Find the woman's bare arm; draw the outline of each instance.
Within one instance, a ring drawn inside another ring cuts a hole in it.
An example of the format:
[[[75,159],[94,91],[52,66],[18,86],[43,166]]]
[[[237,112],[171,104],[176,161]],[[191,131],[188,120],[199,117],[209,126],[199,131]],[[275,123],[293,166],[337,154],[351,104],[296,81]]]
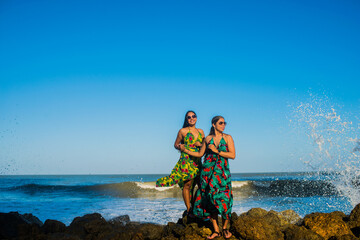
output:
[[[191,156],[196,157],[202,157],[204,155],[206,148],[206,141],[203,141],[202,145],[199,152],[193,152],[187,149],[186,149],[184,145],[180,145],[181,149],[180,150],[185,153]]]
[[[180,144],[183,139],[182,129],[180,129],[178,133],[177,137],[174,144],[175,149],[180,150]]]
[[[231,135],[227,135],[226,138],[228,146],[228,152],[219,152],[219,156],[226,158],[235,159],[236,154],[235,153],[235,148],[233,138],[232,139]]]

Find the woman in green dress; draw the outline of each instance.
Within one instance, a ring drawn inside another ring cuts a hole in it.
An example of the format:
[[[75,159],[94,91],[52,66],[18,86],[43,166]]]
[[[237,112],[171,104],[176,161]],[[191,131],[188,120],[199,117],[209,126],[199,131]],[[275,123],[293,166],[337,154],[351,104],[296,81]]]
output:
[[[163,177],[157,180],[156,187],[168,187],[173,185],[178,184],[182,190],[183,199],[186,206],[186,211],[187,215],[193,216],[190,210],[191,208],[191,204],[192,194],[195,183],[194,179],[199,175],[201,164],[201,159],[196,157],[192,157],[182,151],[179,160],[171,172],[170,176]],[[174,146],[177,150],[185,149],[189,152],[198,152],[200,147],[202,146],[202,142],[204,137],[204,133],[202,129],[196,129],[197,116],[194,111],[188,111],[185,115],[184,123],[183,128],[179,130]]]
[[[212,119],[212,126],[209,134],[206,138],[199,152],[191,152],[184,148],[183,151],[188,154],[195,157],[201,157],[206,152],[200,175],[200,187],[195,196],[195,201],[193,211],[196,216],[212,222],[214,231],[208,238],[210,240],[221,236],[218,223],[218,215],[222,215],[223,227],[222,233],[226,239],[232,236],[228,229],[228,225],[231,215],[233,200],[231,180],[228,159],[235,159],[235,148],[233,139],[230,135],[223,133],[226,125],[224,118],[220,116],[217,116]]]

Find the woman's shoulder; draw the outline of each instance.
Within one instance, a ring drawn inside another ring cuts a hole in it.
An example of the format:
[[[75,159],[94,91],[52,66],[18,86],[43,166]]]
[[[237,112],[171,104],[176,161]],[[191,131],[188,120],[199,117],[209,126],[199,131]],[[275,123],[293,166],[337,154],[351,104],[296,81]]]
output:
[[[208,135],[208,137],[207,135],[205,139],[206,143],[210,142],[210,140],[214,137],[212,135]]]
[[[181,128],[179,131],[180,134],[183,135],[184,135],[189,131],[187,127],[185,128]]]
[[[205,136],[204,131],[202,129],[198,128],[197,127],[197,131],[201,133],[204,137]]]
[[[223,136],[226,142],[228,142],[226,141],[231,139],[232,141],[232,136],[229,134],[227,134],[223,133]]]

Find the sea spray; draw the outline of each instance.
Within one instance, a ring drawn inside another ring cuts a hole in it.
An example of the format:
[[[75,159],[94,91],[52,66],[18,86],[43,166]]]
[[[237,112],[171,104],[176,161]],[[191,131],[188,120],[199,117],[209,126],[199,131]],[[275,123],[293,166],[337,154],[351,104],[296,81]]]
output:
[[[291,124],[297,128],[300,134],[305,134],[310,141],[311,146],[311,151],[301,156],[301,159],[309,169],[318,173],[319,178],[325,179],[335,186],[338,195],[348,198],[349,202],[353,206],[360,202],[359,180],[358,177],[360,173],[360,158],[359,145],[360,141],[358,137],[359,129],[356,125],[350,114],[340,114],[341,107],[337,106],[327,97],[310,93],[308,99],[296,105],[293,110],[293,115],[291,119]]]

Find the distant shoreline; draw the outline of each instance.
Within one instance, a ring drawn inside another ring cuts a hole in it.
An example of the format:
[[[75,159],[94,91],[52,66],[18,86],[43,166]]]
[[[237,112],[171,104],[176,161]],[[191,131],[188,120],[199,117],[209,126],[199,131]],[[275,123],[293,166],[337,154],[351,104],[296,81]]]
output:
[[[140,174],[135,173],[125,174],[121,173],[121,174],[117,173],[111,174],[96,174],[91,173],[87,174],[4,174],[0,175],[0,177],[5,176],[136,176],[140,175],[147,176],[157,176],[157,175],[162,176],[166,176],[170,173],[143,173],[145,174],[139,173]],[[298,175],[311,174],[328,173],[324,171],[293,171],[295,172],[290,171],[286,172],[285,171],[281,171],[279,172],[247,172],[235,173],[233,172],[230,174],[234,175],[238,174],[239,175],[276,175],[289,174],[289,173]]]

